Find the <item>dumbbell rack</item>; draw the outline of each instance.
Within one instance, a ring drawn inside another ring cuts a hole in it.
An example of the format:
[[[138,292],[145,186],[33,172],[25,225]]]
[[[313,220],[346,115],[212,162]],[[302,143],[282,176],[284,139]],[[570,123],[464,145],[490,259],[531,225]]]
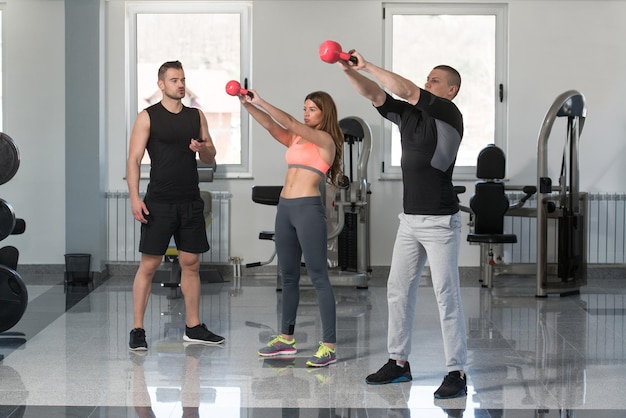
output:
[[[22,317],[26,309],[28,301],[28,293],[25,285],[17,270],[19,255],[18,249],[12,246],[5,246],[0,249],[0,335],[13,337],[24,334],[16,333],[2,334],[17,324]],[[12,139],[4,133],[0,133],[0,185],[4,184],[13,178],[19,167],[19,151]],[[0,242],[9,236],[23,233],[25,229],[25,223],[23,219],[16,218],[14,209],[8,202],[0,198]]]

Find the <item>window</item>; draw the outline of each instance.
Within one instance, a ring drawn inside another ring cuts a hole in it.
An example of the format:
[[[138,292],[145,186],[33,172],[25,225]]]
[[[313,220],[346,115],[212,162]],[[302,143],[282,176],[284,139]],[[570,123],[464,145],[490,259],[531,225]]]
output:
[[[450,65],[460,72],[462,79],[461,89],[454,101],[464,116],[464,136],[457,158],[454,175],[457,179],[474,178],[476,161],[479,151],[488,144],[494,143],[506,151],[506,104],[503,97],[506,68],[506,58],[505,5],[439,4],[384,4],[384,20],[385,48],[384,67],[409,79],[423,88],[427,74],[438,64]],[[396,126],[385,120],[383,124],[383,178],[400,178],[400,147],[399,132]]]
[[[228,81],[236,80],[244,84],[250,65],[249,5],[245,3],[218,3],[138,2],[129,4],[129,64],[130,89],[129,106],[131,128],[138,112],[161,100],[161,93],[157,86],[157,70],[165,61],[180,60],[185,70],[187,93],[183,101],[185,105],[200,108],[206,115],[210,133],[218,152],[216,177],[235,177],[242,176],[249,172],[248,119],[240,117],[240,104],[238,99],[226,94],[225,87]],[[147,152],[143,160],[149,165]]]

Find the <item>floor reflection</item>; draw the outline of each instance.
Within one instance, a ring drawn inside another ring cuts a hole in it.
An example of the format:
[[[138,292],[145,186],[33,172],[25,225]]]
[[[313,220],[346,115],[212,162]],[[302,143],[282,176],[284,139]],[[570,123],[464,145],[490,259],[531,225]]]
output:
[[[274,280],[243,280],[202,285],[201,313],[208,327],[227,337],[224,346],[183,345],[184,301],[177,290],[154,287],[146,318],[149,351],[142,356],[127,351],[129,324],[132,319],[132,278],[112,279],[84,294],[83,289],[64,290],[62,280],[29,289],[35,297],[18,326],[0,335],[0,386],[0,417],[116,417],[120,416],[161,417],[315,417],[507,418],[613,418],[626,416],[626,398],[623,394],[623,377],[626,372],[626,287],[619,281],[591,282],[580,294],[563,297],[534,298],[534,284],[500,277],[492,290],[470,283],[461,287],[468,326],[468,397],[435,402],[433,394],[444,375],[442,344],[432,289],[426,281],[421,287],[411,359],[414,381],[395,385],[366,386],[363,378],[386,361],[387,302],[384,278],[367,289],[337,288],[337,310],[338,362],[326,368],[308,368],[304,362],[315,350],[322,331],[314,289],[303,289],[296,330],[297,356],[260,359],[256,351],[278,332],[283,294],[275,290]]]

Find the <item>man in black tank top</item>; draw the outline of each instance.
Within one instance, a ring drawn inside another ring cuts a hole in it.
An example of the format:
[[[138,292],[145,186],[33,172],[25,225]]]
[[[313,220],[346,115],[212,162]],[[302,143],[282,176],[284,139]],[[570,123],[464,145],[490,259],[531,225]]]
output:
[[[181,290],[185,301],[186,317],[186,328],[183,340],[194,343],[221,344],[224,338],[209,331],[199,318],[200,287],[199,266],[199,255],[209,250],[203,213],[204,205],[199,192],[196,153],[206,164],[214,164],[216,151],[209,133],[207,120],[201,110],[184,106],[182,102],[186,92],[184,71],[180,62],[172,61],[163,64],[158,71],[158,86],[162,93],[162,100],[139,113],[131,133],[127,166],[127,180],[133,217],[142,224],[139,250],[142,254],[139,267],[133,283],[134,324],[130,334],[129,351],[146,351],[147,347],[143,322],[154,275],[161,262],[173,235],[176,244],[181,271]],[[150,177],[145,197],[141,199],[139,189],[141,161],[146,149],[151,159]]]
[[[417,297],[421,275],[427,260],[430,267],[432,281],[439,308],[439,316],[444,343],[444,354],[448,373],[434,395],[437,400],[465,396],[467,392],[466,377],[463,369],[467,358],[467,340],[465,320],[461,302],[458,264],[461,224],[458,202],[452,186],[452,175],[457,153],[463,134],[463,117],[451,100],[457,95],[461,83],[460,74],[454,69],[446,65],[437,66],[430,72],[423,90],[409,80],[366,61],[357,51],[350,52],[356,62],[340,60],[339,64],[357,92],[371,101],[381,115],[398,126],[402,140],[403,212],[399,216],[400,221],[395,242],[388,281],[388,345],[389,360],[382,368],[365,378],[367,384],[385,384],[411,381],[412,377],[408,359],[411,349],[413,323],[417,306]],[[361,74],[365,71],[382,85]],[[401,99],[394,99],[384,88]]]

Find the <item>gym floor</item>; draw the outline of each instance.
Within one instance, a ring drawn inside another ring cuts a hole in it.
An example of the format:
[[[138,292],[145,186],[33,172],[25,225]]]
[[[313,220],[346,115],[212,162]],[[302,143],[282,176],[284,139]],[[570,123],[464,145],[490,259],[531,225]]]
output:
[[[209,329],[226,337],[224,347],[183,346],[184,308],[178,290],[154,285],[145,320],[149,350],[144,356],[127,352],[128,336],[132,321],[132,276],[113,276],[94,287],[64,286],[62,274],[22,275],[29,291],[29,305],[20,322],[0,338],[0,417],[389,417],[488,417],[613,418],[626,416],[624,377],[626,373],[626,287],[623,269],[616,277],[592,277],[578,295],[536,298],[533,277],[496,277],[493,289],[481,288],[476,280],[464,279],[462,290],[468,330],[468,397],[435,403],[432,395],[445,374],[440,328],[431,284],[425,277],[420,292],[410,360],[414,381],[406,383],[377,386],[366,385],[363,378],[386,362],[386,277],[373,277],[366,289],[336,287],[338,322],[337,363],[322,369],[307,368],[304,361],[315,352],[322,331],[313,288],[303,287],[296,334],[299,352],[294,358],[259,359],[256,352],[277,330],[282,299],[273,276],[250,276],[202,285],[201,315]]]

